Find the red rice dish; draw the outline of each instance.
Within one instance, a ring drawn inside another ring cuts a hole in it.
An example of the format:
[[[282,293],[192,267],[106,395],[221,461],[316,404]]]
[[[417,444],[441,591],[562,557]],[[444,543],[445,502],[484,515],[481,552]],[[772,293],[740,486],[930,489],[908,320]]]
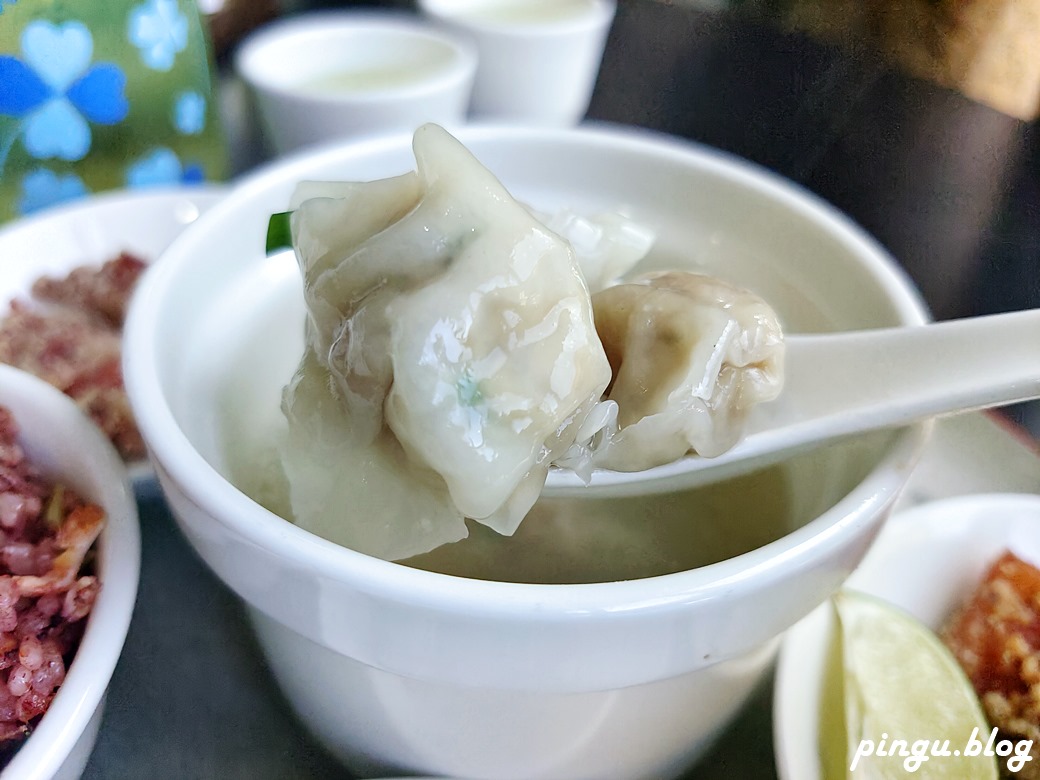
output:
[[[125,461],[145,458],[145,448],[132,415],[123,384],[121,368],[121,331],[129,299],[146,264],[126,252],[98,267],[85,266],[75,269],[65,278],[40,278],[32,287],[35,302],[15,300],[0,325],[0,361],[34,374],[66,393],[87,413],[112,441]]]
[[[28,460],[18,441],[18,427],[10,411],[0,406],[0,763],[5,762],[32,730],[46,710],[65,677],[67,667],[79,643],[86,620],[101,587],[96,576],[90,573],[93,561],[92,547],[105,521],[102,508],[86,503],[70,489],[48,483]]]

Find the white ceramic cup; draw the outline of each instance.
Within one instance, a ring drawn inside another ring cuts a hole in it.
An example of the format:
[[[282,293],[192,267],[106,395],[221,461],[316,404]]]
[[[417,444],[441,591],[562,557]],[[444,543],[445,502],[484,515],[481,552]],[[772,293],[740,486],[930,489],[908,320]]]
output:
[[[504,120],[535,124],[564,126],[578,123],[587,111],[596,81],[608,32],[616,11],[616,0],[417,0],[421,11],[444,28],[467,35],[477,44],[479,64],[470,108],[473,119]]]
[[[245,40],[235,55],[234,68],[252,95],[266,146],[277,155],[326,141],[401,129],[412,130],[429,120],[450,126],[462,122],[466,117],[477,61],[473,44],[446,31],[435,30],[421,21],[401,14],[344,11],[312,13],[281,19],[262,28]]]

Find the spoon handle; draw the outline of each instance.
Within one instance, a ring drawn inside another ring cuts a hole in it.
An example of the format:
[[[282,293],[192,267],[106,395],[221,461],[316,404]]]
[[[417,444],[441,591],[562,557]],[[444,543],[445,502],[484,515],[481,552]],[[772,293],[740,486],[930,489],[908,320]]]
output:
[[[757,407],[749,418],[746,434],[736,446],[716,458],[687,457],[646,471],[630,473],[596,470],[588,487],[572,474],[551,473],[542,495],[553,497],[592,495],[603,497],[677,491],[730,477],[779,461],[788,455],[848,435],[905,425],[943,414],[993,407],[1040,397],[1040,309],[911,326],[813,335],[793,335],[787,338],[784,390],[777,401]]]
[[[787,379],[782,397],[788,400],[754,422],[749,434],[762,427],[807,429],[804,439],[828,433],[832,436],[903,425],[937,415],[1003,405],[1040,396],[1040,309],[1011,313],[939,322],[920,326],[791,337],[785,361]]]

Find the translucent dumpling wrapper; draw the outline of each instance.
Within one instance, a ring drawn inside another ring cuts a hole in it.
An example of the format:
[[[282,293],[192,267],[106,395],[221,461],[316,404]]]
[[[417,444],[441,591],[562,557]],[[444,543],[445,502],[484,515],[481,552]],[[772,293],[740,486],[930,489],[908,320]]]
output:
[[[618,404],[618,431],[594,455],[594,465],[620,471],[638,471],[671,462],[691,451],[708,458],[730,449],[740,439],[748,412],[757,404],[777,398],[783,383],[783,333],[776,313],[759,296],[711,277],[681,271],[648,274],[593,294],[595,324],[611,364],[614,377],[606,396]]]
[[[574,251],[583,275],[591,291],[595,292],[616,283],[650,252],[656,237],[654,231],[642,223],[627,217],[619,211],[602,212],[589,216],[581,215],[569,209],[562,209],[551,214],[535,213],[539,220],[569,243]]]
[[[594,327],[589,291],[570,245],[536,219],[457,141],[437,126],[426,125],[414,134],[417,172],[371,183],[304,183],[294,199],[293,240],[303,277],[308,314],[306,352],[282,399],[289,432],[281,453],[296,523],[344,546],[388,559],[403,559],[466,536],[465,517],[474,518],[505,534],[512,533],[537,498],[551,462],[569,450],[610,380],[610,367]]]

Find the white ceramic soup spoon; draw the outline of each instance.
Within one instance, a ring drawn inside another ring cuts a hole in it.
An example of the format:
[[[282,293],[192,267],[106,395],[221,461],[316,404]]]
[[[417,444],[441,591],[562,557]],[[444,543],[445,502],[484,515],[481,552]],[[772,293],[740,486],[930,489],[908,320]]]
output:
[[[755,470],[801,451],[845,436],[885,428],[902,426],[940,415],[1004,405],[1040,397],[1040,309],[912,326],[814,335],[792,335],[786,338],[785,383],[780,399],[757,407],[749,418],[743,439],[729,451],[712,459],[690,455],[674,462],[638,472],[595,470],[588,486],[573,472],[563,469],[551,470],[543,493],[545,497],[590,496],[602,497],[667,492],[694,487]]]

